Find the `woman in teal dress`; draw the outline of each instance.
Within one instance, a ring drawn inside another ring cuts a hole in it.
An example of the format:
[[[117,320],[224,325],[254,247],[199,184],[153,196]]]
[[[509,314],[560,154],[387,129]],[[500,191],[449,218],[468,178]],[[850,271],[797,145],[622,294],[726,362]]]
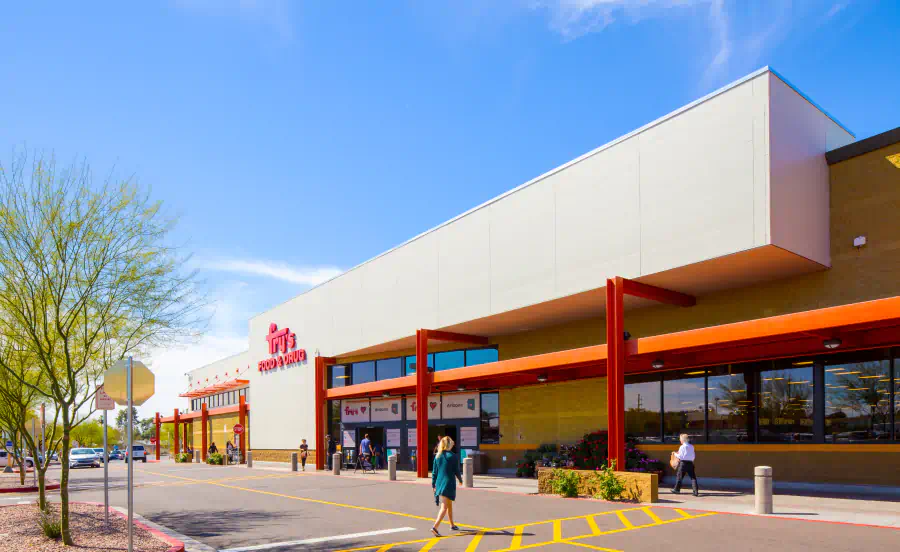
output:
[[[452,530],[458,530],[453,519],[453,502],[456,497],[456,481],[462,482],[458,458],[451,451],[454,445],[453,441],[448,435],[440,439],[433,466],[432,484],[436,502],[440,507],[437,517],[431,531],[436,537],[440,537],[438,529],[445,515],[448,517]]]

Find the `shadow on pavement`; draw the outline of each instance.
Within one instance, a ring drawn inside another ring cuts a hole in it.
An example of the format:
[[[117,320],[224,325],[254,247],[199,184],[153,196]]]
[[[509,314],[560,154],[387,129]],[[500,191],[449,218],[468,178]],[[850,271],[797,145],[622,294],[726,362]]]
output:
[[[255,527],[268,525],[285,515],[279,512],[238,509],[231,510],[202,510],[172,511],[156,513],[148,517],[154,522],[172,529],[193,538],[203,538],[214,537],[227,534],[238,535],[242,532]]]

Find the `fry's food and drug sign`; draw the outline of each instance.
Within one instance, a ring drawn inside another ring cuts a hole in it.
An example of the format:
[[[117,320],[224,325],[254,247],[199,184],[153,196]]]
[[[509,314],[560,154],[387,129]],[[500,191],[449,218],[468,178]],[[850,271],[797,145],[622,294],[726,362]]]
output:
[[[295,349],[296,345],[296,338],[295,334],[290,332],[289,328],[284,328],[279,330],[275,323],[271,323],[269,327],[269,333],[266,337],[270,355],[278,355],[258,362],[258,368],[260,372],[267,371],[297,363],[307,361],[307,356],[305,349]]]

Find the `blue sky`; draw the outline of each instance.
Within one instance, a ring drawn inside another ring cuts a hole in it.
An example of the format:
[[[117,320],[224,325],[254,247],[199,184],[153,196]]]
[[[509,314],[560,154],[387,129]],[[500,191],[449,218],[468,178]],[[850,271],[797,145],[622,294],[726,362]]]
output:
[[[899,3],[819,1],[767,2],[671,0],[511,0],[504,2],[376,2],[352,4],[249,0],[173,0],[150,3],[17,3],[6,8],[0,24],[0,157],[6,162],[13,147],[53,151],[62,162],[85,157],[99,174],[136,175],[180,222],[174,238],[192,252],[217,308],[207,335],[199,343],[154,355],[161,391],[144,408],[170,411],[187,370],[245,348],[248,318],[427,229],[765,65],[772,66],[862,138],[900,125]]]

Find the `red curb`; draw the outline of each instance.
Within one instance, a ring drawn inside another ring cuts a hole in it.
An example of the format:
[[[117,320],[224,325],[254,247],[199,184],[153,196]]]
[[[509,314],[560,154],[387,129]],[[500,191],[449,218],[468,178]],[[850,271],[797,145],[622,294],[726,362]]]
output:
[[[13,493],[19,493],[38,492],[38,486],[32,486],[30,487],[10,488],[6,488],[0,489],[0,494]],[[57,483],[55,484],[50,484],[45,486],[45,491],[59,490],[61,484]]]
[[[162,541],[170,545],[170,548],[165,552],[185,552],[185,544],[171,536],[150,527],[137,520],[133,520],[133,524],[144,529]],[[110,507],[109,512],[127,521],[127,515],[120,512]],[[76,502],[70,502],[70,504],[82,504],[93,505],[103,507],[103,503],[78,501]]]

